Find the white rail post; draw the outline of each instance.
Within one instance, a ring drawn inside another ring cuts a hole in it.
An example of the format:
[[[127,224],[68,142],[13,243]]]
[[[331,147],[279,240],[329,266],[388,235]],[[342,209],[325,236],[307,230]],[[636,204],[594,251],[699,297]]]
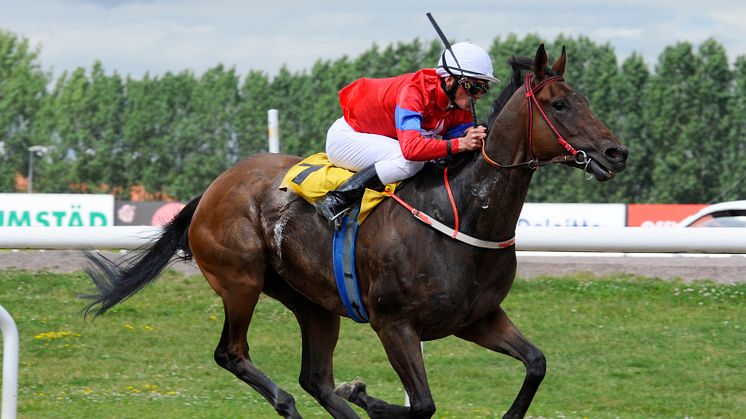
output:
[[[3,359],[2,382],[2,406],[0,411],[2,419],[16,419],[17,403],[18,368],[19,364],[19,337],[16,325],[12,317],[5,308],[0,305],[0,327],[2,328],[3,342]]]
[[[280,151],[279,133],[278,110],[276,109],[270,109],[268,112],[268,133],[269,153],[279,153]]]

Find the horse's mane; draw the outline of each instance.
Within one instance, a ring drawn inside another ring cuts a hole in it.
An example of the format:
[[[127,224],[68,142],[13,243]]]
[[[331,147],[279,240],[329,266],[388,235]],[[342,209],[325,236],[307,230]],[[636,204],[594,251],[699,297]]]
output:
[[[515,56],[511,56],[508,62],[512,69],[512,73],[507,86],[505,87],[494,101],[492,105],[492,110],[488,118],[488,127],[491,127],[495,119],[507,102],[512,96],[523,84],[523,71],[531,70],[533,66],[533,59],[527,57]],[[550,68],[546,69],[548,75],[554,75]]]

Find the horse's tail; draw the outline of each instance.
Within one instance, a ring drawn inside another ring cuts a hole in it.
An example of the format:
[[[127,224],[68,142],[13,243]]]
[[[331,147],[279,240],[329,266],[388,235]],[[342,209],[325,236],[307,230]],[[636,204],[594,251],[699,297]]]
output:
[[[177,258],[185,260],[191,259],[191,252],[188,240],[188,229],[201,196],[199,196],[188,203],[164,228],[160,236],[156,239],[120,261],[115,262],[98,253],[87,251],[85,255],[90,263],[84,270],[91,278],[97,290],[92,294],[81,296],[93,301],[83,310],[86,317],[92,311],[95,317],[104,313],[113,306],[130,297],[155,280],[168,265],[176,253],[181,251]]]

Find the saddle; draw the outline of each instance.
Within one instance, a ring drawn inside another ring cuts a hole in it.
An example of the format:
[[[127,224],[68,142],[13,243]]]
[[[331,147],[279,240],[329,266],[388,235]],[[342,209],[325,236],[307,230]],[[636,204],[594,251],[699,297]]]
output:
[[[288,188],[308,202],[313,205],[315,201],[321,198],[330,191],[335,189],[355,173],[349,170],[335,166],[329,161],[326,153],[316,153],[306,158],[289,169],[280,185],[280,189],[287,190]],[[388,197],[388,194],[394,192],[399,182],[387,185],[384,193],[366,189],[360,205],[360,210],[357,216],[357,223],[361,224],[375,207]]]

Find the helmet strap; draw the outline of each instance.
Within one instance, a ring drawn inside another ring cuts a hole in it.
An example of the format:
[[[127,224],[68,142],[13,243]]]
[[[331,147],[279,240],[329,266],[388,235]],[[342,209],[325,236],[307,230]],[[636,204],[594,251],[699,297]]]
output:
[[[456,108],[460,109],[456,103],[455,96],[456,91],[460,84],[460,80],[465,77],[457,75],[452,72],[446,62],[445,57],[445,50],[441,57],[442,66],[451,77],[453,77],[453,82],[449,89],[445,81],[445,78],[441,78],[441,86],[449,99],[449,109]],[[469,99],[469,105],[474,125],[478,125],[475,107],[475,101],[473,96],[467,92]],[[463,70],[459,68],[459,69],[463,75]]]
[[[449,99],[449,108],[458,108],[455,99],[456,90],[458,89],[459,85],[457,78],[459,76],[451,76],[455,79],[449,88],[446,83],[445,78],[441,78],[441,86],[443,90],[446,94]]]

